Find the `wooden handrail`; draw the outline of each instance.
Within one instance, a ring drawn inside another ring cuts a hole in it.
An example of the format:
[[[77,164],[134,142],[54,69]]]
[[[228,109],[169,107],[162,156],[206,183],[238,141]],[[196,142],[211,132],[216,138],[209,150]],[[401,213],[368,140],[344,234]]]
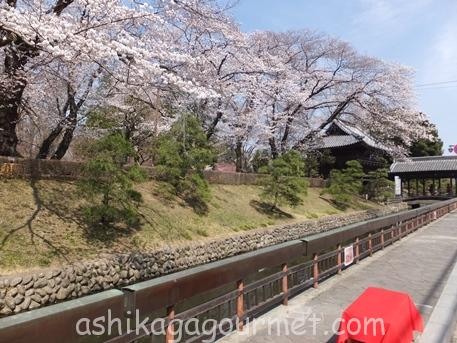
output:
[[[37,343],[70,342],[76,341],[74,329],[76,319],[83,317],[94,318],[99,316],[106,310],[117,307],[116,314],[124,319],[121,307],[124,303],[124,312],[138,310],[142,313],[150,313],[161,308],[166,310],[166,343],[174,340],[173,320],[187,320],[203,315],[222,307],[229,308],[225,318],[238,321],[238,329],[242,330],[245,320],[277,304],[287,304],[290,297],[310,287],[317,287],[322,280],[347,268],[342,262],[342,250],[345,245],[354,244],[356,261],[372,254],[399,239],[401,235],[407,235],[430,222],[457,208],[457,199],[423,208],[380,218],[339,229],[274,246],[170,275],[124,288],[124,294],[118,291],[109,291],[86,297],[94,300],[84,305],[84,298],[5,318],[0,320],[0,341],[15,343],[25,342],[24,337]],[[176,311],[180,303],[194,295],[201,294],[227,284],[233,284],[232,289],[214,299],[200,303],[180,313]],[[246,283],[246,277],[256,275],[261,268],[278,268],[272,274],[254,282]],[[134,333],[130,332],[105,342],[132,342],[139,338]],[[48,335],[36,335],[45,324]],[[104,298],[104,294],[111,294],[110,299]],[[235,314],[231,309],[235,301]],[[250,301],[249,294],[255,297]]]

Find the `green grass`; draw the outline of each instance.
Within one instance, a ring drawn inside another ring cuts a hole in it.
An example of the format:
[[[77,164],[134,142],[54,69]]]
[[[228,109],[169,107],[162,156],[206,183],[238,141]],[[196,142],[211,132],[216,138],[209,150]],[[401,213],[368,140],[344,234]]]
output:
[[[83,196],[77,193],[75,185],[70,182],[48,181],[0,180],[0,275],[28,269],[62,264],[92,257],[103,253],[120,252],[149,249],[167,244],[206,239],[273,225],[296,222],[334,214],[343,213],[319,196],[320,190],[310,188],[307,196],[303,198],[303,204],[295,208],[284,207],[274,213],[267,212],[259,199],[260,188],[253,186],[239,186],[211,185],[212,198],[209,204],[208,214],[203,216],[198,215],[178,199],[164,199],[154,182],[140,184],[137,189],[143,194],[144,202],[140,210],[143,216],[143,223],[137,230],[117,229],[101,230],[95,231],[87,227],[81,217],[81,207],[84,203]]]

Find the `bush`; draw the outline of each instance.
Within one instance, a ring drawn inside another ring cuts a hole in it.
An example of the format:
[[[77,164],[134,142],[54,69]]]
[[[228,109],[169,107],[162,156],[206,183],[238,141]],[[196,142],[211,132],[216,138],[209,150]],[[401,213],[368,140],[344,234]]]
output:
[[[257,150],[254,155],[251,162],[252,170],[256,173],[260,172],[263,168],[267,167],[271,159],[268,151],[266,150]]]
[[[327,187],[321,194],[330,194],[333,198],[337,206],[343,209],[348,208],[353,200],[354,196],[359,196],[363,189],[363,181],[364,173],[361,164],[356,160],[346,162],[346,167],[343,171],[337,170],[332,170],[330,174],[330,179]]]
[[[134,157],[135,153],[133,146],[119,133],[113,133],[97,141],[88,147],[86,153],[90,155],[90,160],[86,163],[83,169],[83,178],[78,184],[79,189],[84,195],[93,205],[84,207],[83,211],[85,218],[89,224],[106,226],[119,223],[123,223],[129,227],[139,224],[139,214],[137,209],[142,200],[141,194],[135,191],[133,188],[134,183],[145,180],[145,173],[136,165],[127,168],[123,166],[129,157]]]
[[[332,169],[335,163],[335,157],[332,155],[330,150],[326,149],[321,151],[316,151],[308,153],[305,160],[305,175],[309,177],[329,176],[325,174],[329,171],[328,170]]]
[[[296,206],[302,203],[301,194],[306,194],[308,185],[307,180],[303,178],[304,174],[304,162],[300,154],[295,151],[289,151],[278,158],[273,160],[266,166],[261,168],[260,171],[269,175],[261,179],[261,184],[263,191],[261,195],[263,200],[270,204],[272,209],[273,209],[280,205],[285,203],[292,206]]]
[[[189,115],[185,115],[173,125],[170,131],[161,135],[158,140],[155,165],[157,172],[158,179],[165,182],[171,186],[171,191],[180,197],[198,213],[202,214],[207,211],[207,202],[210,198],[210,194],[208,184],[204,177],[203,173],[205,166],[213,164],[216,160],[216,156],[214,151],[208,142],[200,122],[195,116]]]
[[[385,201],[389,198],[393,197],[394,193],[393,188],[395,183],[388,179],[388,169],[377,169],[379,170],[372,171],[368,173],[367,178],[368,179],[364,187],[364,193],[368,195],[369,199],[372,199],[380,201]]]

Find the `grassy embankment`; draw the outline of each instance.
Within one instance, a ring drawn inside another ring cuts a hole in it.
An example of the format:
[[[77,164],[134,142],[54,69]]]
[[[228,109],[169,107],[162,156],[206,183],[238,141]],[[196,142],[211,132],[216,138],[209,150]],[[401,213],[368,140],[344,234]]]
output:
[[[259,198],[260,188],[253,186],[237,186],[211,185],[212,197],[207,215],[199,216],[178,200],[166,201],[157,194],[155,182],[147,182],[138,187],[144,197],[144,203],[141,207],[141,212],[144,217],[142,225],[135,230],[118,229],[96,230],[87,227],[81,217],[81,207],[84,203],[74,184],[70,182],[48,181],[0,180],[0,275],[85,259],[103,253],[149,249],[160,245],[202,239],[273,225],[296,222],[328,215],[343,213],[318,196],[321,190],[310,188],[303,204],[295,208],[281,207],[283,213],[265,213],[260,205]]]

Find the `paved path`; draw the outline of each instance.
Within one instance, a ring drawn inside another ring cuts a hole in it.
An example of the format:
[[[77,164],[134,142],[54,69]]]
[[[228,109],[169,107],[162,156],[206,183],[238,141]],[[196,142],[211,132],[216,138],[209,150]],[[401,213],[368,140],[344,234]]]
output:
[[[247,342],[251,343],[284,342],[298,343],[335,342],[332,326],[340,316],[342,311],[369,286],[381,287],[409,293],[413,298],[426,323],[430,316],[457,259],[457,211],[446,216],[378,253],[345,271],[342,276],[336,276],[321,284],[319,289],[308,290],[290,301],[288,306],[279,306],[246,326],[244,333],[234,333],[221,340],[225,343],[236,343]],[[318,321],[314,326],[312,319],[314,314]]]
[[[436,343],[451,342],[453,341],[454,327],[455,321],[457,318],[457,264],[455,264],[453,269],[448,278],[445,286],[438,301],[435,306],[427,325],[425,331],[421,337],[421,342],[430,343]]]

